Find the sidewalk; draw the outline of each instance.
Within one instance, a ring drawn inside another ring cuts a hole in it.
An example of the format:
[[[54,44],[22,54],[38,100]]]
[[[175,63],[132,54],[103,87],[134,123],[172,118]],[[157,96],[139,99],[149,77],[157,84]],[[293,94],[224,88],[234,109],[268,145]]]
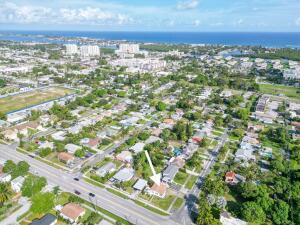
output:
[[[14,212],[8,217],[2,221],[1,220],[0,224],[7,225],[18,225],[17,218],[25,213],[29,210],[31,205],[29,201],[25,198],[21,198],[19,201],[19,202],[22,206],[21,208]]]

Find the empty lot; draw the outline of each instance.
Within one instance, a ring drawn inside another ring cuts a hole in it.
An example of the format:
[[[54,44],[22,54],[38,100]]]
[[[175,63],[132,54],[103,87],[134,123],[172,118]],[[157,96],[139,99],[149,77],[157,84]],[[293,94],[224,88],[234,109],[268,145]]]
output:
[[[74,92],[73,90],[65,88],[57,87],[51,87],[51,88],[36,90],[21,94],[13,96],[6,97],[0,99],[0,111],[4,113],[8,113],[9,112],[18,110],[32,106],[51,100],[53,100],[70,94]]]

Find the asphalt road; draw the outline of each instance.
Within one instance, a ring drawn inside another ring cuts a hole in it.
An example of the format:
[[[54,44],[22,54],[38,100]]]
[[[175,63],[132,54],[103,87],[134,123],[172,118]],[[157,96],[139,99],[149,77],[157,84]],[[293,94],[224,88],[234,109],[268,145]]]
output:
[[[186,202],[184,206],[175,214],[172,217],[173,220],[183,225],[189,225],[193,223],[191,215],[191,213],[195,208],[199,195],[201,191],[201,188],[205,179],[210,173],[212,168],[215,163],[215,160],[218,154],[220,149],[223,147],[226,142],[228,137],[227,130],[227,128],[224,133],[220,138],[220,140],[218,144],[215,148],[211,153],[209,159],[203,166],[203,168],[197,181],[192,190],[187,193],[186,196]]]
[[[43,176],[47,179],[49,184],[55,185],[59,186],[61,190],[69,192],[73,192],[76,190],[80,192],[82,198],[99,206],[125,219],[134,224],[147,225],[172,225],[178,224],[167,216],[161,216],[150,211],[142,207],[137,205],[130,200],[126,200],[111,193],[104,189],[95,186],[85,182],[81,180],[76,182],[74,179],[74,175],[57,169],[50,166],[46,164],[21,153],[17,152],[14,148],[6,145],[0,145],[0,158],[7,160],[9,159],[17,162],[22,160],[26,161],[30,164],[30,168],[33,173],[37,173],[39,176]],[[89,197],[88,193],[93,192],[96,196],[93,198]]]

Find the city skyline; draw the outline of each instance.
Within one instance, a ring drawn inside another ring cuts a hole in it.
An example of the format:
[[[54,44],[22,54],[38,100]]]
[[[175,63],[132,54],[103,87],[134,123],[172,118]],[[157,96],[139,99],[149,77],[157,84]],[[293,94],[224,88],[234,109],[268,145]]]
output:
[[[252,31],[257,32],[265,31],[270,32],[300,32],[300,2],[296,0],[270,0],[262,2],[257,0],[245,1],[241,1],[233,0],[229,2],[221,0],[188,0],[170,1],[172,0],[144,2],[133,0],[128,0],[98,1],[100,0],[74,1],[66,0],[60,1],[56,0],[49,2],[41,2],[34,0],[20,0],[16,1],[12,0],[4,1],[0,0],[0,30],[58,30],[99,31],[185,31],[208,32],[212,31],[233,32],[239,31],[246,32]]]

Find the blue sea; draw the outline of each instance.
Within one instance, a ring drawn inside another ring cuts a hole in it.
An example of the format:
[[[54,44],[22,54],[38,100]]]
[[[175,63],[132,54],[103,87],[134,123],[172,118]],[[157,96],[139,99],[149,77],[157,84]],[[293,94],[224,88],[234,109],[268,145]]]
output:
[[[105,40],[125,40],[134,42],[155,43],[184,44],[198,44],[221,45],[259,46],[285,48],[300,48],[300,33],[285,33],[251,32],[248,33],[244,32],[97,32],[75,31],[0,31],[0,40],[27,41],[52,42],[62,42],[55,40],[50,40],[47,38],[52,36],[59,37],[57,36],[67,37],[84,37]]]

